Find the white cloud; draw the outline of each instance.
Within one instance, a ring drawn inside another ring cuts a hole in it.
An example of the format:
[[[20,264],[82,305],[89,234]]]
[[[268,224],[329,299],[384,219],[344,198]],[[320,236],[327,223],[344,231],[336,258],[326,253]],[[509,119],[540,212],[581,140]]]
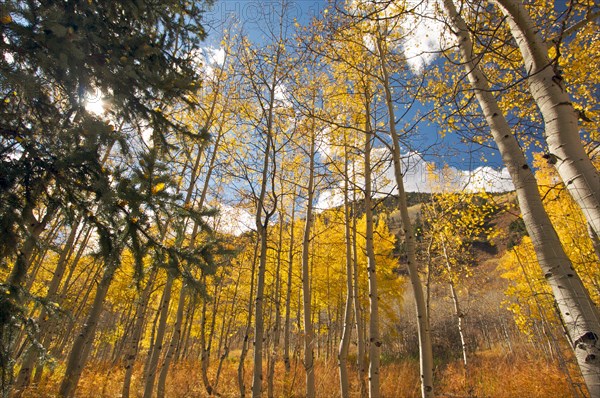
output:
[[[202,71],[204,72],[206,76],[211,77],[215,76],[215,69],[224,65],[225,59],[225,49],[221,47],[216,48],[214,47],[204,47],[197,50],[195,57],[196,63],[201,66]]]
[[[404,173],[403,183],[406,192],[422,192],[459,191],[476,192],[483,190],[490,192],[503,192],[515,190],[506,167],[499,170],[486,166],[477,168],[471,171],[458,169],[453,167],[447,167],[440,169],[434,169],[432,164],[425,161],[420,153],[414,152],[408,152],[402,156],[402,169]],[[397,190],[391,155],[387,148],[373,149],[372,158],[373,163],[378,165],[373,172],[374,197],[380,197],[397,194]],[[324,209],[339,206],[343,203],[342,186],[325,191],[318,198],[317,208]],[[357,182],[362,180],[362,166],[357,164]],[[363,185],[359,182],[359,186]]]
[[[215,65],[222,66],[225,61],[225,52],[224,48],[221,47],[217,48],[216,48],[209,47],[205,48],[206,53],[206,57],[209,63]]]
[[[274,98],[276,105],[277,105],[285,107],[290,107],[291,105],[290,96],[287,87],[283,84],[277,84],[274,89]]]
[[[446,31],[443,23],[436,18],[435,6],[437,2],[433,1],[424,1],[412,0],[408,2],[408,7],[412,8],[415,12],[406,15],[406,21],[401,25],[405,27],[405,37],[402,43],[402,48],[408,64],[415,73],[419,73],[428,65],[434,61],[437,56],[437,52],[442,48],[442,44],[449,40],[445,33]]]
[[[214,217],[214,223],[213,228],[220,233],[228,234],[238,236],[255,228],[255,223],[254,216],[244,209],[240,207],[235,207],[225,204],[218,204],[217,207],[219,211],[218,215]]]
[[[403,35],[400,45],[409,66],[414,73],[421,73],[423,69],[435,60],[440,50],[455,39],[453,35],[449,34],[445,26],[444,22],[440,21],[439,14],[436,10],[440,9],[438,1],[434,0],[425,1],[421,0],[407,0],[398,4],[385,0],[353,0],[349,5],[349,10],[356,12],[372,11],[377,9],[382,17],[389,18],[399,15],[402,20],[399,26],[400,32],[395,32]],[[370,37],[366,36],[362,40],[371,51],[375,50],[375,45]]]

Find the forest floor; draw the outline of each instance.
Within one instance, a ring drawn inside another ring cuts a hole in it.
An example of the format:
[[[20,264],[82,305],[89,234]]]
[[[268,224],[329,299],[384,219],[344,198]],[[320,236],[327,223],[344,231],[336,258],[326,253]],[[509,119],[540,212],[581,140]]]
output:
[[[533,346],[521,346],[509,351],[501,347],[472,354],[466,378],[462,361],[457,360],[435,367],[436,397],[493,398],[561,398],[585,396],[578,390],[582,381],[570,377],[556,361],[550,361],[535,353]],[[413,359],[383,364],[381,375],[381,396],[385,398],[420,397],[418,362]],[[81,378],[76,397],[120,398],[124,372],[122,368],[105,363],[98,363],[89,365]],[[188,361],[175,365],[167,382],[166,396],[170,398],[197,397],[209,397],[201,380],[200,363],[196,361]],[[301,361],[293,361],[291,370],[288,374],[280,363],[277,369],[274,385],[274,397],[302,397],[304,389],[304,372]],[[316,371],[317,397],[336,397],[339,390],[337,366],[334,361],[318,361]],[[237,381],[237,359],[232,356],[224,364],[217,390],[221,397],[240,397]],[[56,394],[63,370],[58,367],[53,374],[46,375],[39,386],[29,389],[25,396],[33,398],[51,397]],[[141,381],[142,367],[139,363],[132,381],[132,397],[142,397],[143,388]],[[352,397],[361,397],[355,369],[351,374]],[[245,371],[245,380],[248,394],[251,383],[251,367],[249,362]],[[215,374],[208,374],[212,381]],[[571,375],[577,373],[572,369]]]

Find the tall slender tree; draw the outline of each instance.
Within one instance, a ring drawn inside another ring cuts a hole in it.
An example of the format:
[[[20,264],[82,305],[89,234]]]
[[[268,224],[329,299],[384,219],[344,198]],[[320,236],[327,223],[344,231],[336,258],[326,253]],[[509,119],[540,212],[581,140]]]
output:
[[[598,341],[600,330],[600,316],[597,309],[563,249],[559,238],[543,206],[538,190],[536,180],[514,135],[495,98],[490,91],[488,82],[478,65],[479,58],[475,53],[468,27],[451,0],[445,0],[443,4],[450,21],[450,25],[458,41],[458,49],[467,74],[468,82],[474,90],[477,99],[515,187],[525,226],[532,240],[538,260],[547,281],[550,285],[565,328],[573,345],[573,349],[590,394],[594,396],[600,394],[600,365]]]
[[[549,58],[547,45],[538,32],[527,9],[522,3],[512,0],[494,0],[506,17],[511,31],[521,51],[531,94],[537,104],[544,119],[544,137],[554,164],[560,176],[571,195],[581,208],[583,213],[596,236],[600,236],[600,172],[596,169],[582,144],[579,130],[578,113],[575,109],[567,89],[567,84],[558,65],[558,57],[552,60]]]

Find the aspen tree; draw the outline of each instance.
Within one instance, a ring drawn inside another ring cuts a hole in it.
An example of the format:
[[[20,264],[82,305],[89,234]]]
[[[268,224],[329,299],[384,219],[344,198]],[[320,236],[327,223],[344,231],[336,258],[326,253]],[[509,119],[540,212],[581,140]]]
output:
[[[544,136],[548,146],[549,154],[555,161],[557,171],[572,196],[581,208],[596,236],[600,236],[600,174],[583,147],[579,133],[578,115],[568,94],[566,84],[558,65],[548,57],[548,48],[536,30],[525,6],[519,2],[512,0],[494,0],[507,18],[508,24],[522,54],[530,90],[543,116],[545,129]]]
[[[251,104],[252,110],[242,115],[242,122],[248,125],[247,133],[258,138],[259,143],[249,142],[260,159],[260,163],[256,165],[256,173],[252,173],[244,162],[248,159],[239,160],[240,171],[251,187],[251,196],[255,210],[254,221],[259,240],[258,259],[258,272],[256,282],[254,337],[254,365],[252,391],[253,397],[259,397],[262,391],[263,373],[263,360],[265,336],[265,282],[267,259],[269,222],[277,211],[278,195],[275,189],[275,178],[278,165],[278,153],[281,149],[277,142],[279,132],[285,130],[284,126],[288,121],[285,115],[285,103],[276,97],[282,89],[282,85],[289,74],[290,67],[286,59],[286,33],[283,21],[286,6],[282,4],[278,16],[278,26],[270,32],[266,33],[272,41],[261,49],[253,48],[248,39],[241,40],[240,59],[243,69],[243,83],[247,85],[242,93]]]
[[[348,353],[352,329],[353,287],[353,258],[352,247],[351,224],[350,218],[351,216],[351,207],[349,201],[349,170],[348,147],[344,144],[344,179],[343,183],[344,207],[344,224],[345,246],[346,278],[346,303],[344,308],[343,329],[338,351],[338,362],[340,378],[340,393],[341,397],[347,397],[350,393],[347,364]],[[346,141],[346,135],[344,135],[344,141]]]
[[[199,197],[194,205],[202,210],[205,206],[209,188],[215,170],[217,166],[217,160],[221,155],[221,146],[225,135],[229,129],[228,123],[231,116],[231,96],[235,83],[231,80],[235,66],[231,64],[230,48],[233,38],[228,36],[222,40],[224,57],[221,63],[213,66],[213,76],[206,85],[210,87],[210,93],[201,97],[206,101],[199,113],[200,131],[208,132],[214,134],[214,142],[209,155],[205,156],[208,160],[206,170],[204,170],[204,179]],[[182,287],[179,298],[175,326],[175,331],[172,336],[162,364],[157,387],[159,398],[164,396],[165,385],[169,370],[170,364],[181,336],[181,324],[183,320],[183,312],[186,301],[184,297],[188,294],[188,290]],[[198,150],[192,171],[190,184],[188,187],[184,201],[184,206],[191,206],[192,194],[198,177],[199,177],[204,144],[198,145]],[[212,388],[208,382],[207,369],[208,365],[203,352],[202,378],[208,393],[212,394]],[[197,221],[194,225],[188,245],[190,249],[194,248],[199,230]],[[193,118],[194,114],[188,116]]]
[[[430,397],[434,395],[433,384],[433,359],[429,321],[429,317],[422,286],[418,271],[416,253],[416,245],[414,231],[411,220],[409,216],[403,179],[399,137],[396,131],[395,115],[386,56],[387,47],[381,32],[378,32],[375,39],[380,62],[382,81],[388,113],[389,130],[392,141],[392,156],[399,202],[399,206],[407,253],[407,266],[414,295],[419,338],[421,381],[421,391],[423,397]]]
[[[600,395],[600,350],[598,346],[598,336],[600,336],[600,317],[597,309],[563,249],[558,236],[543,206],[538,190],[535,178],[510,128],[495,99],[489,90],[489,86],[485,77],[478,66],[468,28],[452,1],[444,0],[444,11],[448,14],[453,32],[457,37],[460,54],[469,82],[475,93],[505,164],[510,174],[517,193],[519,204],[527,230],[532,240],[540,266],[553,292],[559,312],[573,346],[574,353],[591,396]]]
[[[315,131],[310,131],[310,147],[308,152],[309,160],[308,172],[307,199],[304,230],[303,231],[301,264],[302,274],[303,315],[304,337],[304,365],[306,372],[306,396],[309,398],[315,398],[314,353],[315,334],[313,329],[311,292],[309,265],[309,253],[313,221],[313,215],[315,187]]]

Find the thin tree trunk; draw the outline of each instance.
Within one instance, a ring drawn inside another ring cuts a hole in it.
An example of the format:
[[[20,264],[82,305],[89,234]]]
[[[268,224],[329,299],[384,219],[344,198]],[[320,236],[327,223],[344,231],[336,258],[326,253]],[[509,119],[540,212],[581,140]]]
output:
[[[43,218],[38,221],[33,213],[33,204],[28,204],[23,211],[23,217],[27,230],[27,237],[20,247],[16,248],[17,254],[13,267],[6,281],[8,292],[4,297],[9,297],[3,304],[8,308],[4,311],[9,314],[0,318],[0,391],[5,398],[9,395],[12,386],[16,347],[19,336],[17,324],[11,311],[16,311],[23,303],[24,287],[37,243],[40,236],[56,210],[56,204],[49,205]]]
[[[261,215],[263,203],[258,204],[259,210],[256,221],[260,246],[259,251],[259,262],[257,280],[255,303],[255,320],[254,343],[254,365],[252,391],[253,398],[260,398],[262,390],[263,371],[262,367],[263,359],[264,329],[264,300],[265,280],[267,257],[268,242],[267,229],[267,223],[263,223]],[[265,156],[265,161],[268,162],[268,156]],[[266,176],[264,176],[264,181],[266,184]]]
[[[67,259],[68,255],[73,249],[75,239],[78,235],[78,230],[79,222],[76,222],[72,227],[59,257],[51,280],[48,285],[48,290],[45,298],[49,303],[54,301],[67,266]],[[30,383],[32,371],[38,356],[38,350],[32,345],[26,355],[21,366],[15,385],[14,397],[19,397]],[[37,318],[39,341],[46,343],[47,324],[49,319],[46,307],[42,307],[40,314]]]
[[[129,398],[131,381],[135,364],[139,351],[139,344],[142,338],[146,316],[147,309],[158,270],[158,267],[152,267],[147,283],[142,292],[137,305],[135,317],[135,321],[126,351],[124,363],[125,374],[121,396],[121,398]]]
[[[307,206],[303,236],[302,249],[302,280],[303,310],[304,316],[303,320],[304,332],[304,364],[306,375],[306,398],[315,398],[314,359],[314,346],[315,340],[312,321],[311,300],[311,289],[309,267],[309,252],[313,219],[314,179],[315,134],[311,136],[309,155],[309,171],[307,193]]]
[[[275,311],[275,321],[273,327],[272,349],[267,376],[267,393],[268,397],[274,397],[274,382],[275,366],[278,358],[278,354],[281,331],[281,307],[280,303],[281,299],[281,283],[280,272],[282,260],[283,229],[284,229],[283,217],[280,217],[277,256],[276,260],[275,281],[275,290],[273,296]]]
[[[193,313],[195,310],[195,303],[196,299],[193,294],[187,303],[184,322],[182,335],[180,343],[177,346],[174,359],[174,363],[178,363],[185,358],[188,352],[189,346],[190,331],[193,318]]]
[[[484,75],[478,68],[472,52],[472,44],[467,27],[451,0],[444,0],[444,5],[456,30],[462,56],[471,86],[475,89],[475,93],[513,181],[526,228],[531,239],[541,269],[552,290],[560,314],[590,395],[594,397],[600,396],[600,351],[598,344],[600,333],[599,313],[565,253],[558,236],[543,206],[534,176],[510,128],[490,90]]]
[[[369,398],[377,398],[380,394],[380,355],[382,343],[379,336],[378,291],[375,254],[373,240],[373,235],[374,231],[373,220],[371,167],[371,150],[373,137],[373,133],[371,129],[369,94],[365,94],[366,99],[365,108],[365,136],[364,159],[364,192],[365,196],[364,200],[365,208],[366,228],[365,237],[366,243],[365,248],[367,259],[370,316],[369,319]]]
[[[73,397],[82,372],[93,344],[95,334],[106,297],[115,272],[120,262],[119,255],[112,255],[116,257],[108,260],[101,280],[98,285],[91,309],[85,322],[80,332],[76,337],[70,352],[67,362],[65,373],[59,391],[60,398],[69,398]]]
[[[292,287],[293,265],[295,238],[294,234],[295,220],[295,208],[296,210],[295,202],[292,203],[292,211],[290,223],[290,239],[288,257],[288,262],[287,283],[286,287],[285,310],[284,339],[283,346],[283,357],[286,373],[289,373],[291,369],[290,362],[290,344],[291,322],[291,299]],[[296,192],[294,192],[293,198],[294,202],[296,198]]]
[[[245,329],[244,334],[238,367],[238,384],[240,392],[240,396],[242,398],[246,396],[244,380],[244,366],[245,360],[248,350],[249,336],[252,323],[252,312],[253,296],[255,285],[255,281],[256,265],[258,257],[259,243],[257,239],[255,246],[252,259],[250,289],[250,296],[248,300],[248,317]]]
[[[186,288],[183,281],[182,284],[179,296],[175,323],[173,333],[162,364],[157,385],[157,398],[165,398],[166,382],[171,361],[175,353],[176,348],[180,341],[182,328],[182,324],[184,312],[186,295]]]
[[[455,313],[457,320],[457,328],[459,333],[463,358],[463,362],[465,370],[465,374],[468,375],[467,370],[468,362],[466,341],[463,326],[463,320],[464,316],[459,301],[458,292],[456,291],[454,281],[452,275],[452,268],[449,255],[448,255],[446,242],[444,237],[442,237],[442,247],[444,259],[448,275],[448,280],[451,296],[454,306]],[[468,377],[465,378],[468,382]]]
[[[407,254],[407,267],[414,295],[419,339],[421,380],[421,389],[423,398],[434,396],[433,383],[433,359],[429,320],[422,284],[418,272],[416,253],[416,245],[414,232],[408,212],[408,206],[403,181],[399,138],[396,131],[394,107],[387,68],[385,43],[379,37],[377,44],[381,66],[388,114],[390,133],[392,140],[392,152],[395,178],[397,186],[400,212]]]
[[[365,397],[367,393],[366,376],[367,372],[366,365],[366,354],[363,322],[362,309],[360,299],[359,273],[358,268],[357,227],[356,197],[354,197],[353,204],[353,221],[352,234],[353,258],[354,298],[355,325],[357,336],[357,360],[358,374],[361,397]]]
[[[276,54],[275,67],[272,78],[272,84],[269,88],[269,99],[267,111],[266,126],[265,134],[266,144],[263,161],[260,190],[256,205],[255,223],[260,244],[260,250],[255,302],[254,360],[252,392],[253,398],[259,398],[262,391],[263,369],[262,370],[263,356],[264,332],[264,297],[268,242],[267,241],[269,220],[276,210],[276,203],[273,203],[273,207],[268,211],[266,207],[267,189],[267,184],[269,176],[270,162],[275,166],[274,129],[275,90],[278,77],[278,69],[280,53],[278,49]]]
[[[164,287],[159,309],[160,316],[154,342],[151,350],[149,354],[147,369],[145,376],[144,392],[143,397],[148,398],[152,397],[159,361],[163,348],[164,336],[165,336],[173,283],[175,279],[167,269],[167,279]]]
[[[350,388],[347,365],[348,352],[352,330],[353,283],[352,243],[350,219],[349,188],[349,176],[347,147],[344,147],[344,215],[346,262],[346,300],[343,321],[343,328],[338,355],[338,362],[340,378],[340,393],[342,398],[350,397]]]
[[[231,300],[231,306],[229,310],[227,323],[226,327],[222,329],[221,336],[223,343],[223,352],[220,356],[219,364],[216,372],[214,386],[215,390],[217,389],[224,360],[227,358],[230,350],[229,343],[229,337],[231,332],[232,326],[237,318],[237,312],[235,311],[239,289],[241,277],[239,272],[235,284],[233,296]],[[227,306],[224,306],[224,311],[223,318],[226,318]],[[225,320],[222,324],[225,325]],[[219,347],[219,353],[221,348]]]
[[[201,357],[201,370],[202,380],[206,390],[209,395],[214,395],[214,388],[211,384],[208,375],[212,343],[216,314],[218,310],[219,297],[218,292],[219,285],[215,281],[215,290],[213,294],[214,298],[210,326],[210,331],[207,337],[207,321],[206,319],[207,303],[204,299],[201,314],[200,335]]]

